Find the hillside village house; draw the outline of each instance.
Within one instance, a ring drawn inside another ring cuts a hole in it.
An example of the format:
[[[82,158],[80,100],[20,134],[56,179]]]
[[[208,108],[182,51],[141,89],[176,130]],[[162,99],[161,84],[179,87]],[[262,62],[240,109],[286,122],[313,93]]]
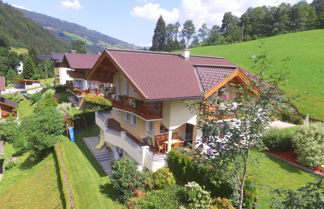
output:
[[[18,113],[17,114],[18,103],[15,102],[6,98],[0,96],[0,119],[3,118],[7,118],[11,116],[15,118],[17,117]]]
[[[112,102],[113,108],[111,112],[96,112],[96,123],[100,128],[100,135],[104,137],[106,144],[111,147],[115,154],[115,158],[129,157],[136,161],[138,165],[154,171],[161,167],[166,166],[166,153],[175,147],[181,147],[189,143],[195,146],[197,139],[201,137],[201,132],[197,127],[197,116],[189,110],[184,101],[211,97],[219,94],[221,88],[231,88],[227,84],[231,82],[240,83],[245,83],[249,80],[240,68],[224,58],[196,56],[190,56],[189,50],[184,50],[182,55],[158,52],[132,51],[107,49],[101,55],[88,76],[88,80],[95,80],[105,83],[113,83],[113,88],[107,89],[104,97]]]
[[[53,53],[50,58],[53,62],[54,60],[54,74],[55,78],[54,83],[56,85],[63,85],[67,84],[72,83],[73,79],[68,75],[68,72],[72,69],[62,66],[64,55],[64,53]]]
[[[40,88],[41,86],[41,82],[38,80],[22,79],[18,78],[14,78],[13,80],[15,83],[13,87],[15,88],[13,89],[22,90],[27,90],[31,89]]]
[[[61,66],[71,69],[70,70],[66,72],[68,73],[69,77],[72,78],[72,83],[69,84],[69,86],[74,93],[78,96],[82,97],[82,95],[90,89],[93,88],[98,88],[98,82],[96,81],[89,81],[87,80],[87,76],[89,72],[93,67],[99,57],[99,55],[82,54],[65,54]]]

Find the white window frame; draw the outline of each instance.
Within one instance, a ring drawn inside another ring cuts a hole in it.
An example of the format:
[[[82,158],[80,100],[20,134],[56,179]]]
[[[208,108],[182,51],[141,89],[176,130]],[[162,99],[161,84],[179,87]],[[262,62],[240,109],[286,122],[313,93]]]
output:
[[[147,123],[146,132],[150,135],[154,134],[153,133],[154,125],[153,121],[147,121]]]
[[[125,115],[125,122],[130,124],[131,126],[136,127],[137,123],[137,116],[133,114],[126,112]],[[129,115],[129,119],[128,117]]]

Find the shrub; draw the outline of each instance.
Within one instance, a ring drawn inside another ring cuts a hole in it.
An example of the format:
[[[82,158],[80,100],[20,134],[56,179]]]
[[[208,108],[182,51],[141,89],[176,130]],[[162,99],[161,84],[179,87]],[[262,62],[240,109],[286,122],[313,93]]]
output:
[[[186,182],[194,181],[201,185],[205,187],[206,190],[211,192],[212,196],[221,197],[225,197],[229,198],[233,192],[231,185],[226,179],[223,179],[222,174],[218,171],[210,166],[203,166],[199,163],[186,154],[183,154],[179,152],[171,150],[168,155],[168,164],[169,168],[172,172],[176,178]]]
[[[323,155],[324,157],[324,123],[312,123],[310,124],[306,124],[304,125],[298,130],[293,138],[293,146],[296,148],[295,151],[297,155],[297,160],[302,164],[306,166],[309,166],[314,167],[322,165],[324,162]]]
[[[210,193],[204,190],[198,183],[194,182],[188,182],[183,189],[179,191],[180,200],[183,205],[185,208],[196,209],[204,209],[209,208],[211,204],[211,200]]]
[[[84,101],[86,106],[90,108],[93,108],[97,110],[102,109],[110,109],[112,106],[111,102],[102,97],[98,96],[94,94],[85,94],[85,96],[83,98]]]
[[[70,114],[70,113],[72,109],[71,103],[63,103],[61,104],[60,104],[56,107],[57,111],[63,115]]]
[[[230,200],[225,198],[223,198],[217,197],[219,198],[214,198],[212,201],[212,205],[211,209],[235,209],[233,205],[232,205]]]
[[[33,94],[28,95],[29,97],[29,99],[33,104],[39,102],[42,98],[42,93],[38,92]]]
[[[43,95],[41,100],[40,100],[36,103],[34,111],[35,113],[40,111],[45,108],[52,107],[57,107],[58,104],[55,98],[55,93],[53,89],[48,89]]]
[[[16,120],[12,119],[9,119],[4,122],[0,123],[0,140],[3,140],[9,142],[14,142],[15,138],[16,139],[19,134],[18,124],[17,124]]]
[[[149,192],[147,192],[144,198],[140,198],[135,200],[135,207],[133,208],[140,209],[166,209],[164,208],[173,209],[178,209],[180,204],[178,196],[178,193],[182,188],[183,187],[178,185],[174,184],[169,186],[168,186],[163,189],[159,190],[153,190]]]
[[[288,111],[282,111],[280,114],[280,119],[283,121],[299,125],[303,123],[303,118],[300,116],[292,113]]]
[[[265,132],[262,137],[263,138],[263,142],[269,150],[278,151],[287,151],[292,149],[292,139],[297,129],[297,127],[292,127],[290,128],[286,128],[282,129],[276,128],[271,128],[265,131]]]
[[[150,172],[148,176],[145,180],[145,184],[146,184],[148,188],[153,189],[162,189],[169,185],[174,184],[175,184],[175,179],[173,175],[168,168],[161,168],[155,172],[154,173]]]
[[[142,189],[144,185],[144,177],[142,173],[138,171],[137,172],[137,167],[136,165],[132,160],[128,159],[121,159],[123,160],[115,161],[112,167],[113,168],[111,180],[112,182],[113,188],[120,192],[119,200],[124,203],[128,201],[130,197],[134,196],[136,188],[137,189]]]

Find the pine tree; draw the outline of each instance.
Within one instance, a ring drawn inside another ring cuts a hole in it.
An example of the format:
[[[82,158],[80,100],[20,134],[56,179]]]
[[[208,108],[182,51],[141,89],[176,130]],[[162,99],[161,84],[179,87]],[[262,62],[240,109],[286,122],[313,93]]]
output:
[[[162,16],[160,16],[158,20],[155,28],[152,42],[152,46],[150,50],[155,51],[161,51],[165,49],[166,35],[166,28],[165,23]]]
[[[33,79],[35,75],[36,71],[35,69],[35,65],[33,61],[29,56],[25,56],[23,62],[24,65],[23,74],[24,79]]]

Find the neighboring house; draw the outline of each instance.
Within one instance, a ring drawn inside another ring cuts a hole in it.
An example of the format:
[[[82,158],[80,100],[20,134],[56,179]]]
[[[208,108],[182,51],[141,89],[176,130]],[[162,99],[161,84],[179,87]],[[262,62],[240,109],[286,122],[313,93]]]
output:
[[[63,85],[72,83],[73,79],[70,77],[68,73],[71,69],[63,66],[62,63],[63,63],[64,53],[53,53],[51,56],[51,60],[54,61],[54,74],[55,78],[54,83],[56,85]]]
[[[231,82],[238,83],[246,83],[250,81],[240,68],[224,58],[196,56],[190,56],[189,50],[184,50],[182,55],[158,52],[132,51],[107,49],[102,54],[88,76],[88,80],[95,80],[105,83],[113,83],[114,88],[105,92],[106,98],[112,102],[113,108],[111,112],[96,112],[96,122],[100,129],[100,134],[115,153],[115,158],[130,157],[140,165],[153,171],[166,165],[166,153],[175,147],[191,144],[195,147],[197,141],[203,133],[197,128],[197,116],[189,110],[185,102],[187,100],[207,99],[212,96],[221,94],[220,88],[230,89],[232,85],[226,85]]]
[[[14,78],[13,80],[15,83],[13,87],[18,90],[21,91],[23,90],[24,91],[31,89],[41,88],[41,84],[39,80],[32,80],[26,79]]]
[[[15,102],[6,98],[0,96],[0,109],[1,115],[0,113],[0,118],[9,118],[7,117],[11,116],[15,118],[17,117],[17,112],[18,104]]]
[[[24,65],[22,61],[20,61],[18,66],[16,68],[17,74],[19,75],[23,73]]]
[[[87,80],[87,76],[89,72],[93,67],[99,57],[99,55],[82,54],[65,54],[63,59],[62,66],[71,69],[67,72],[69,76],[69,77],[73,79],[72,83],[70,83],[70,87],[77,96],[80,96],[87,91],[92,88],[98,88],[98,82],[96,81],[89,81]]]

